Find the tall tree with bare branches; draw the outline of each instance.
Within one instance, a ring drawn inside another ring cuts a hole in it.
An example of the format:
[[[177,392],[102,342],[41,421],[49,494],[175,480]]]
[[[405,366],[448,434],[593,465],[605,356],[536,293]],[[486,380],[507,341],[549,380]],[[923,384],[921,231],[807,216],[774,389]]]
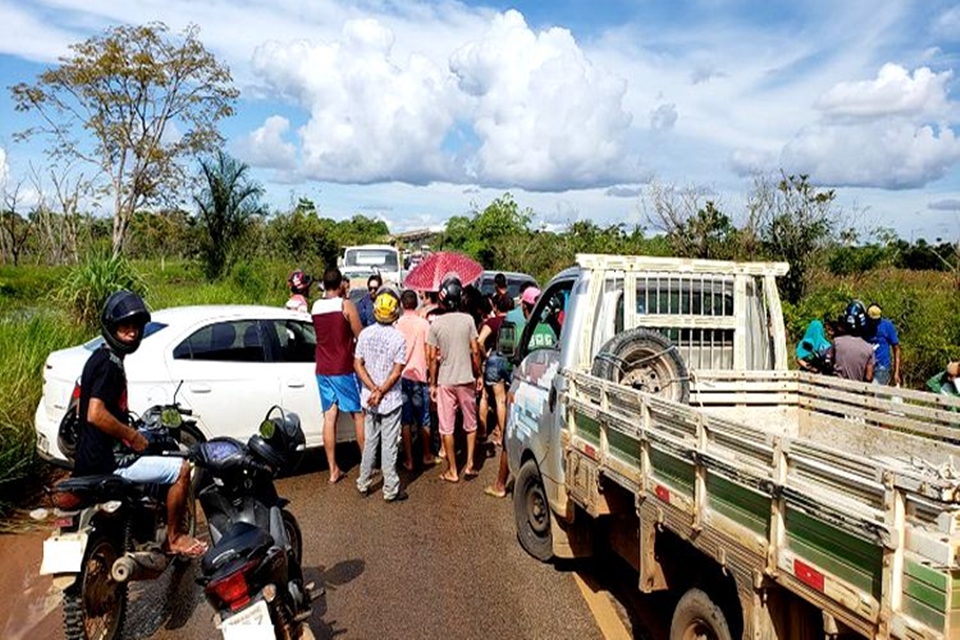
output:
[[[131,217],[138,208],[173,198],[187,176],[182,160],[216,148],[222,140],[217,128],[218,120],[231,115],[238,92],[232,85],[231,72],[200,43],[197,26],[190,26],[177,37],[169,37],[167,25],[155,22],[144,25],[120,25],[71,47],[72,53],[60,58],[59,65],[41,73],[34,84],[20,83],[10,88],[18,111],[38,113],[40,123],[17,134],[20,139],[42,134],[48,138],[50,159],[82,160],[95,166],[103,179],[101,193],[109,194],[113,203],[112,254],[120,255]]]

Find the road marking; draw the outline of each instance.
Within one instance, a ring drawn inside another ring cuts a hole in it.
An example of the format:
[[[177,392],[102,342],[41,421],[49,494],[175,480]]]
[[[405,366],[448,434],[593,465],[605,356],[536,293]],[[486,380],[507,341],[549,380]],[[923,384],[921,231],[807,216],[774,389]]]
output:
[[[603,635],[606,640],[631,640],[632,636],[620,618],[606,591],[603,591],[592,577],[575,572],[574,578]]]

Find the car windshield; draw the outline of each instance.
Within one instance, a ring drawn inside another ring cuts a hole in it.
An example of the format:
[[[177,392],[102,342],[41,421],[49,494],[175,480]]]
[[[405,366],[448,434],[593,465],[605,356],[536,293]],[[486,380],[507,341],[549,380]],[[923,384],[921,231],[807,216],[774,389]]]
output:
[[[399,262],[397,250],[385,249],[352,249],[345,252],[344,266],[349,267],[368,267],[376,269],[389,270],[395,270],[399,268]]]
[[[145,326],[144,333],[144,339],[148,338],[167,326],[166,324],[155,322],[150,322]],[[86,342],[83,346],[89,351],[93,351],[100,347],[103,344],[104,340],[100,335]]]

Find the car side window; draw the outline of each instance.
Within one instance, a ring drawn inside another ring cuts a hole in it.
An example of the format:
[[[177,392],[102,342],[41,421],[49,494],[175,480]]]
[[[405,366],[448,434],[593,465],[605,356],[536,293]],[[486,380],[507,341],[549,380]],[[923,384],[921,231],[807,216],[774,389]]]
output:
[[[254,320],[239,320],[241,321],[222,322],[208,325],[197,330],[175,348],[173,354],[174,359],[185,359],[211,361],[246,362],[264,362],[266,358],[263,340],[258,321]]]
[[[315,355],[316,341],[315,330],[312,323],[289,319],[271,321],[269,325],[273,331],[269,331],[271,341],[275,340],[274,345],[275,361],[282,362],[315,362]]]
[[[558,282],[543,294],[538,301],[524,331],[522,354],[526,354],[541,349],[554,348],[558,345],[566,313],[566,306],[573,285],[572,281]]]

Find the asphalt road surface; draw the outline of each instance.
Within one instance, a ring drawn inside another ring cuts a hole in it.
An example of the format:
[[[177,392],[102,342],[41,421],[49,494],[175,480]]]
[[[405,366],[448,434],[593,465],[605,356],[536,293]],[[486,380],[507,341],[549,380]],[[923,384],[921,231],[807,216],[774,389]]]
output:
[[[306,578],[323,584],[327,594],[315,603],[310,624],[317,638],[457,638],[574,638],[631,637],[663,639],[671,608],[664,600],[638,598],[635,574],[603,559],[572,565],[541,564],[526,554],[518,544],[513,523],[512,497],[497,499],[484,495],[483,489],[496,475],[496,458],[487,459],[477,479],[455,485],[439,480],[440,467],[403,475],[410,499],[400,503],[384,503],[377,483],[370,497],[361,497],[354,485],[358,471],[356,450],[350,445],[337,452],[349,470],[346,480],[329,487],[321,452],[312,452],[298,475],[278,480],[278,488],[299,521],[304,537],[304,571]],[[43,531],[29,535],[0,537],[0,588],[12,596],[0,611],[0,636],[7,638],[62,638],[59,599],[46,580],[37,576]],[[194,584],[195,565],[168,571],[157,580],[132,586],[126,636],[130,638],[187,639],[219,638],[200,588]],[[610,610],[618,620],[611,627]]]

